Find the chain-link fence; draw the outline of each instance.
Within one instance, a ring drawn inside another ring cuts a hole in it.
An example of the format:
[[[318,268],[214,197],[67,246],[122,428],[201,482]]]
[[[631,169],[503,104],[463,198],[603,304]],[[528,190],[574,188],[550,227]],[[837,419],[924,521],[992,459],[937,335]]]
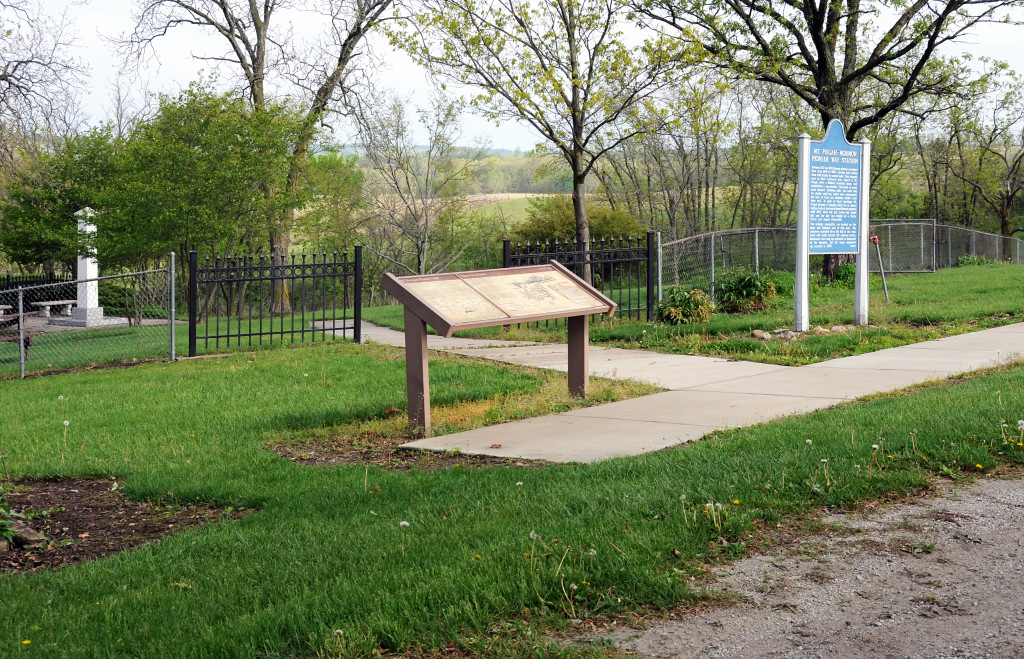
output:
[[[178,350],[176,344],[173,263],[167,268],[68,282],[19,287],[13,290],[0,291],[0,378],[54,370],[173,357]]]
[[[754,271],[766,269],[794,272],[796,253],[796,231],[794,227],[775,227],[730,230],[692,236],[663,244],[661,259],[661,286],[677,285],[707,290],[714,296],[716,279],[726,270],[741,268]],[[878,236],[881,262],[886,272],[901,273],[932,272],[939,268],[956,266],[962,256],[975,256],[1020,264],[1024,263],[1024,241],[965,228],[938,224],[932,220],[881,220],[871,222],[871,234]],[[869,262],[871,272],[879,272],[878,256],[871,250]],[[812,256],[812,271],[816,265]]]

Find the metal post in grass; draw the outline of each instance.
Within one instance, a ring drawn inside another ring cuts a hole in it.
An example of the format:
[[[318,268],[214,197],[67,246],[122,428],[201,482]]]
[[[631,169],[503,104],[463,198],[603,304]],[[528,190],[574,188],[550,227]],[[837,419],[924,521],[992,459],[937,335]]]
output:
[[[170,251],[168,270],[169,284],[168,288],[169,294],[168,328],[169,344],[169,361],[176,361],[175,308],[175,253]]]
[[[759,274],[759,229],[755,228],[754,231],[754,246],[755,268],[755,272]]]
[[[197,251],[191,250],[189,253],[189,342],[188,351],[189,357],[196,357],[197,320],[198,290],[197,272],[198,270],[198,260]]]
[[[715,302],[715,235],[712,231],[710,238],[711,270],[710,287],[710,295],[712,304],[716,303]]]
[[[511,248],[510,239],[506,238],[503,241],[503,254],[502,267],[505,268],[511,267]]]
[[[18,292],[18,337],[20,368],[20,377],[24,379],[25,375],[26,352],[25,339],[24,293],[23,289],[20,285],[17,290]]]
[[[647,238],[647,317],[648,322],[654,321],[654,314],[656,303],[656,289],[655,270],[659,267],[656,259],[657,253],[656,248],[660,243],[660,233],[653,231],[647,231]]]
[[[810,173],[809,166],[811,137],[804,132],[797,138],[798,144],[797,227],[794,299],[794,331],[803,332],[809,330],[809,222],[810,202],[809,183]]]
[[[659,303],[662,299],[663,277],[663,249],[661,237],[661,231],[656,234],[658,238],[657,253],[657,278],[658,276],[657,287],[658,291],[657,296]]]
[[[362,259],[362,245],[357,244],[354,249],[355,260],[354,289],[354,320],[353,339],[355,343],[361,343],[361,315],[363,276]]]

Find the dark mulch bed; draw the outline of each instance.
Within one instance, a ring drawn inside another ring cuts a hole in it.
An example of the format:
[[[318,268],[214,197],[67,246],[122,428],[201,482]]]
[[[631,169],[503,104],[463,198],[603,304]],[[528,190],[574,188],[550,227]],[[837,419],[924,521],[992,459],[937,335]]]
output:
[[[35,480],[19,480],[3,483],[11,509],[32,519],[20,520],[45,537],[45,541],[21,547],[17,542],[5,552],[0,551],[0,573],[38,571],[101,558],[125,550],[160,541],[163,537],[213,521],[241,517],[249,511],[227,510],[206,504],[176,505],[130,501],[115,488],[116,480],[79,480],[57,481]]]
[[[424,470],[429,471],[451,468],[525,467],[536,468],[550,464],[545,461],[463,454],[459,452],[440,452],[403,449],[398,445],[413,440],[409,438],[365,437],[358,438],[344,437],[316,438],[297,444],[274,444],[271,448],[278,455],[293,462],[314,466],[333,466],[347,464],[375,466],[390,471]]]

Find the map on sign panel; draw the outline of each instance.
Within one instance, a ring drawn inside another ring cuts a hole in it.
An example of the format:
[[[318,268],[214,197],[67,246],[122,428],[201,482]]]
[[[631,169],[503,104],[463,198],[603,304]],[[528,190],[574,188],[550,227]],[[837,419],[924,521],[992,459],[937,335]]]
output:
[[[405,281],[406,288],[454,323],[501,319],[520,316],[529,316],[588,309],[601,305],[599,301],[559,271],[539,272],[510,272],[494,275],[430,281]]]

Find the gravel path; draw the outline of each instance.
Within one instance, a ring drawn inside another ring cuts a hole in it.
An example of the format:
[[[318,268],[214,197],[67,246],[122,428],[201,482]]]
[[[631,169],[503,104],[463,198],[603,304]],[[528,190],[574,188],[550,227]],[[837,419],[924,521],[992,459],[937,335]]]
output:
[[[620,629],[608,634],[619,649],[647,657],[1023,657],[1024,645],[1024,480],[988,478],[964,488],[947,487],[940,495],[909,504],[895,505],[878,514],[837,515],[824,519],[831,532],[807,537],[773,555],[751,557],[717,571],[718,585],[743,597],[742,603],[686,615],[677,620],[659,621],[644,630]]]

